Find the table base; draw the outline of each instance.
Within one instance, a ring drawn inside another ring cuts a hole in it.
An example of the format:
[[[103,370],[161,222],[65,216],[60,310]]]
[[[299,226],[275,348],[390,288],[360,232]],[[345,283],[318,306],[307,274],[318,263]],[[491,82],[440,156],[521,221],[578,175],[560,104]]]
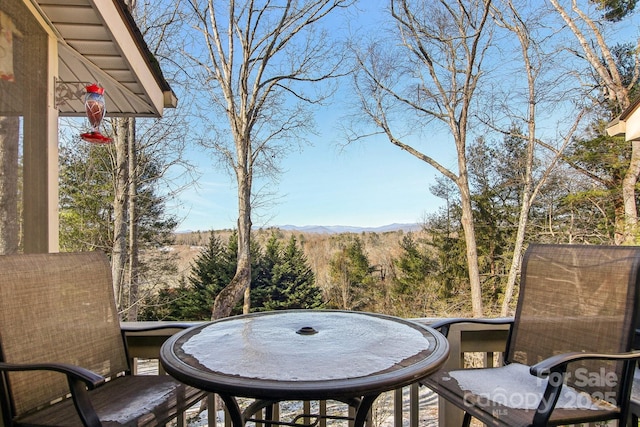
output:
[[[364,427],[371,408],[373,404],[380,394],[370,395],[361,398],[345,400],[331,399],[347,404],[356,411],[355,417],[336,416],[315,414],[299,414],[290,422],[273,420],[273,405],[282,401],[278,400],[256,400],[243,410],[239,406],[236,397],[223,394],[218,394],[225,404],[232,423],[233,427],[244,427],[247,422],[261,423],[267,425],[300,426],[297,421],[304,418],[312,419],[315,421],[302,425],[309,426],[314,426],[318,424],[321,419],[325,419],[346,420],[353,421],[353,427]],[[257,419],[253,418],[254,415],[265,408],[265,419]]]

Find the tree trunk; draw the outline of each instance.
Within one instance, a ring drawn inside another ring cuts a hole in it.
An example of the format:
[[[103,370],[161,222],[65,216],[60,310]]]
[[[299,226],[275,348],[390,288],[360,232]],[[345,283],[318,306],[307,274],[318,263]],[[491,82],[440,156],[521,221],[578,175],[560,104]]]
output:
[[[523,191],[524,195],[520,209],[520,215],[511,264],[508,276],[503,300],[501,308],[501,316],[507,316],[509,313],[510,306],[515,288],[516,281],[520,272],[526,227],[528,222],[530,203],[529,204],[530,196],[526,193],[531,193],[530,188],[526,183]]]
[[[137,321],[138,311],[138,283],[139,279],[138,270],[139,263],[138,256],[138,241],[137,212],[136,208],[137,198],[137,152],[135,128],[136,125],[135,118],[124,119],[127,130],[125,142],[127,155],[126,162],[126,166],[128,178],[128,185],[124,183],[127,187],[129,226],[128,225],[129,237],[129,251],[128,256],[129,260],[128,283],[128,301],[126,309],[126,319],[129,321]],[[135,14],[136,0],[124,0],[131,14]],[[126,230],[124,232],[124,239],[125,243],[119,242],[122,248],[126,247]],[[123,266],[123,278],[121,283],[124,287],[124,263]],[[122,264],[126,258],[126,254],[122,254]],[[122,229],[126,229],[126,224],[119,225]],[[121,307],[122,311],[126,307]]]
[[[129,232],[129,306],[127,316],[127,321],[137,321],[139,308],[138,302],[139,296],[139,257],[138,234],[137,186],[138,184],[137,167],[137,147],[135,129],[135,118],[128,119],[129,124],[128,145],[128,173],[129,177],[128,194]]]
[[[636,244],[638,236],[638,221],[636,199],[636,185],[640,171],[640,141],[634,140],[631,143],[632,149],[630,163],[623,180],[622,186],[622,190],[624,206],[624,232],[621,237],[621,241],[615,243],[630,245]]]
[[[243,313],[244,314],[246,314],[250,313],[251,303],[251,294],[250,283],[246,288],[244,292]]]
[[[114,215],[114,221],[112,259],[111,258],[114,291],[119,310],[123,310],[126,301],[124,298],[125,293],[124,286],[125,267],[127,258],[127,243],[126,239],[127,229],[127,183],[128,179],[127,152],[127,144],[129,129],[128,119],[119,118],[114,120],[115,134],[114,143],[115,145],[114,174],[114,199],[113,203]]]
[[[251,207],[250,203],[251,189],[251,175],[244,163],[236,167],[236,171],[238,186],[238,204],[239,208],[238,229],[238,243],[237,266],[236,273],[231,281],[217,296],[214,302],[212,310],[212,320],[229,316],[233,308],[240,300],[250,286],[251,276],[251,256],[250,252],[251,226]],[[239,158],[246,158],[242,150],[239,150]],[[246,304],[243,310],[248,310]]]
[[[20,122],[18,117],[0,117],[0,255],[17,253],[19,244],[19,226],[20,222],[18,216],[18,174],[19,162],[18,163],[19,130]]]
[[[462,172],[458,181],[458,186],[460,190],[462,212],[462,216],[461,220],[465,238],[467,262],[468,264],[471,295],[472,311],[474,317],[479,317],[483,316],[482,292],[478,262],[477,247],[475,232],[475,228],[473,222],[473,213],[471,199],[468,182],[466,178],[466,172]]]

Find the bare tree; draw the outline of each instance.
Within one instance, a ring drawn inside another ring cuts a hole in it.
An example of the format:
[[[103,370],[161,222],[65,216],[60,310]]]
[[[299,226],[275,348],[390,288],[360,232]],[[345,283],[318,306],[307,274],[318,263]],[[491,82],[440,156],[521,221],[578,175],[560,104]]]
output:
[[[223,112],[227,120],[225,132],[228,138],[219,133],[217,138],[207,143],[220,157],[236,177],[238,201],[238,263],[234,278],[217,296],[212,308],[212,318],[225,317],[249,287],[251,275],[250,245],[252,220],[252,204],[255,196],[254,179],[260,173],[274,174],[278,173],[277,162],[293,142],[303,140],[305,133],[311,130],[312,121],[307,106],[322,102],[330,93],[320,90],[319,83],[338,76],[342,51],[333,48],[329,34],[319,29],[320,21],[325,21],[335,10],[348,7],[354,0],[335,0],[241,1],[187,0],[194,26],[199,32],[203,40],[188,52],[199,68],[201,89],[209,93],[208,108]],[[203,55],[193,54],[201,48]]]
[[[612,52],[612,47],[608,44],[605,30],[613,24],[607,22],[603,23],[593,16],[594,11],[587,10],[587,6],[581,7],[576,0],[565,2],[558,0],[548,0],[574,35],[580,46],[581,51],[569,49],[576,57],[587,62],[594,74],[599,88],[615,114],[619,114],[631,105],[630,94],[631,90],[637,83],[640,70],[637,57],[634,71],[631,79],[626,81]],[[631,157],[628,168],[622,183],[622,194],[624,209],[621,217],[616,218],[616,233],[615,240],[617,244],[636,244],[638,235],[638,217],[636,201],[636,185],[640,171],[640,141],[634,140],[631,144]],[[605,19],[609,16],[609,20],[620,20],[621,16],[614,19],[610,18],[610,14],[604,14]],[[586,87],[594,87],[593,82],[584,82]],[[597,105],[601,102],[596,99],[593,103]],[[632,8],[636,2],[629,2]],[[571,3],[567,7],[562,3]]]
[[[129,179],[128,192],[128,210],[129,216],[128,233],[129,237],[128,248],[128,256],[129,272],[128,276],[129,290],[127,321],[136,321],[138,316],[139,306],[138,302],[139,296],[140,280],[139,267],[140,269],[139,250],[139,224],[138,187],[140,178],[138,174],[138,145],[136,139],[136,131],[135,120],[129,120],[129,135],[127,151],[128,163],[128,175]]]
[[[127,249],[128,213],[129,168],[127,154],[131,128],[130,121],[134,119],[122,118],[117,118],[112,120],[114,135],[113,141],[114,151],[112,158],[113,182],[113,245],[111,257],[112,274],[114,290],[118,307],[123,307],[125,302],[124,297],[125,290],[124,286],[128,253]]]
[[[389,141],[432,167],[456,184],[460,194],[462,210],[462,224],[465,237],[473,315],[481,316],[483,312],[476,240],[467,166],[467,139],[472,103],[482,72],[482,62],[491,44],[490,0],[442,0],[425,2],[421,0],[391,0],[391,11],[403,51],[384,56],[390,49],[390,42],[378,47],[374,46],[358,55],[359,76],[356,80],[356,90],[360,97],[362,109]],[[402,133],[403,129],[394,125],[394,116],[399,110],[405,124],[411,114],[415,114],[418,123],[436,120],[448,126],[457,154],[457,170],[447,167],[445,159],[437,160],[429,151],[446,142],[432,141],[421,150],[418,143]]]
[[[140,259],[140,221],[150,213],[144,211],[145,200],[137,193],[150,184],[155,186],[162,181],[166,194],[158,195],[160,203],[172,198],[183,189],[193,183],[193,167],[184,157],[189,135],[196,135],[187,125],[187,113],[191,100],[182,98],[177,111],[166,110],[163,118],[157,120],[153,119],[118,118],[114,120],[116,137],[114,154],[112,158],[115,178],[114,219],[114,249],[112,262],[115,289],[120,291],[122,316],[128,320],[137,320],[140,299],[144,297],[142,290],[145,278]],[[140,28],[151,52],[163,61],[163,74],[170,72],[173,86],[178,86],[188,93],[188,78],[181,67],[175,61],[182,44],[180,34],[179,3],[171,3],[159,8],[157,2],[127,0],[128,5]],[[157,169],[150,175],[144,171],[151,165]]]
[[[537,133],[538,110],[545,100],[545,96],[549,97],[553,92],[548,81],[544,81],[545,67],[553,67],[553,52],[545,52],[540,40],[536,40],[536,35],[542,27],[541,14],[531,9],[526,12],[526,17],[520,11],[526,9],[512,0],[500,0],[492,9],[492,14],[498,24],[516,36],[519,43],[522,68],[526,77],[526,95],[521,98],[527,105],[519,116],[526,126],[526,132],[522,134],[511,134],[512,137],[518,138],[526,142],[526,148],[524,162],[524,170],[518,171],[522,180],[519,199],[521,200],[519,216],[512,258],[501,308],[501,315],[508,315],[515,286],[520,270],[529,215],[537,195],[561,157],[564,150],[571,140],[584,114],[584,108],[577,116],[562,138],[559,146],[543,143]],[[552,156],[538,174],[534,177],[534,162],[536,158],[536,149],[541,145],[546,149],[551,149]],[[508,104],[516,103],[511,97]],[[512,108],[510,104],[503,109],[509,110]],[[556,97],[552,102],[559,102]],[[514,119],[513,115],[506,113]]]
[[[116,118],[111,121],[114,134],[113,142],[115,149],[112,157],[113,175],[113,192],[114,196],[113,207],[114,221],[113,226],[113,244],[111,260],[113,285],[117,303],[120,308],[128,306],[129,302],[126,296],[130,288],[125,291],[126,268],[130,260],[129,242],[137,236],[129,236],[131,220],[130,211],[135,200],[129,201],[130,190],[134,190],[136,185],[129,173],[135,168],[135,159],[130,157],[132,144],[135,137],[135,118]],[[130,12],[135,6],[135,0],[125,0]]]

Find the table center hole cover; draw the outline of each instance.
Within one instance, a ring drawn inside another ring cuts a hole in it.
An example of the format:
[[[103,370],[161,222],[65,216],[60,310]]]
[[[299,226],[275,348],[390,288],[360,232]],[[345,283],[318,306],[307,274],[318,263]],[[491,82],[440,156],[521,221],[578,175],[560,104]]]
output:
[[[305,335],[313,335],[319,332],[312,327],[310,326],[306,326],[301,328],[297,331],[298,334]]]

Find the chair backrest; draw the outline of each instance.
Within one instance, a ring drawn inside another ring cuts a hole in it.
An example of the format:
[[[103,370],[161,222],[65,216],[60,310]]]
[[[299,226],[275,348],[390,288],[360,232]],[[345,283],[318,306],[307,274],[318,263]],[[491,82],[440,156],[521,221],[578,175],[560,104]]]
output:
[[[615,246],[559,245],[545,245],[533,244],[528,249],[523,260],[520,289],[514,324],[507,351],[507,361],[532,365],[550,356],[567,352],[617,353],[631,350],[634,336],[637,314],[640,259],[640,247]],[[567,379],[568,384],[593,396],[601,396],[608,400],[617,399],[623,377],[623,364],[613,362],[604,364],[600,361],[571,364]]]
[[[97,252],[75,253],[14,255],[0,256],[0,360],[10,363],[56,362],[73,364],[89,369],[106,377],[112,377],[129,369],[114,298],[110,264],[105,255]],[[63,374],[39,371],[29,372],[13,372],[8,375],[8,385],[13,406],[13,415],[17,416],[34,408],[46,404],[68,393],[67,382]]]

